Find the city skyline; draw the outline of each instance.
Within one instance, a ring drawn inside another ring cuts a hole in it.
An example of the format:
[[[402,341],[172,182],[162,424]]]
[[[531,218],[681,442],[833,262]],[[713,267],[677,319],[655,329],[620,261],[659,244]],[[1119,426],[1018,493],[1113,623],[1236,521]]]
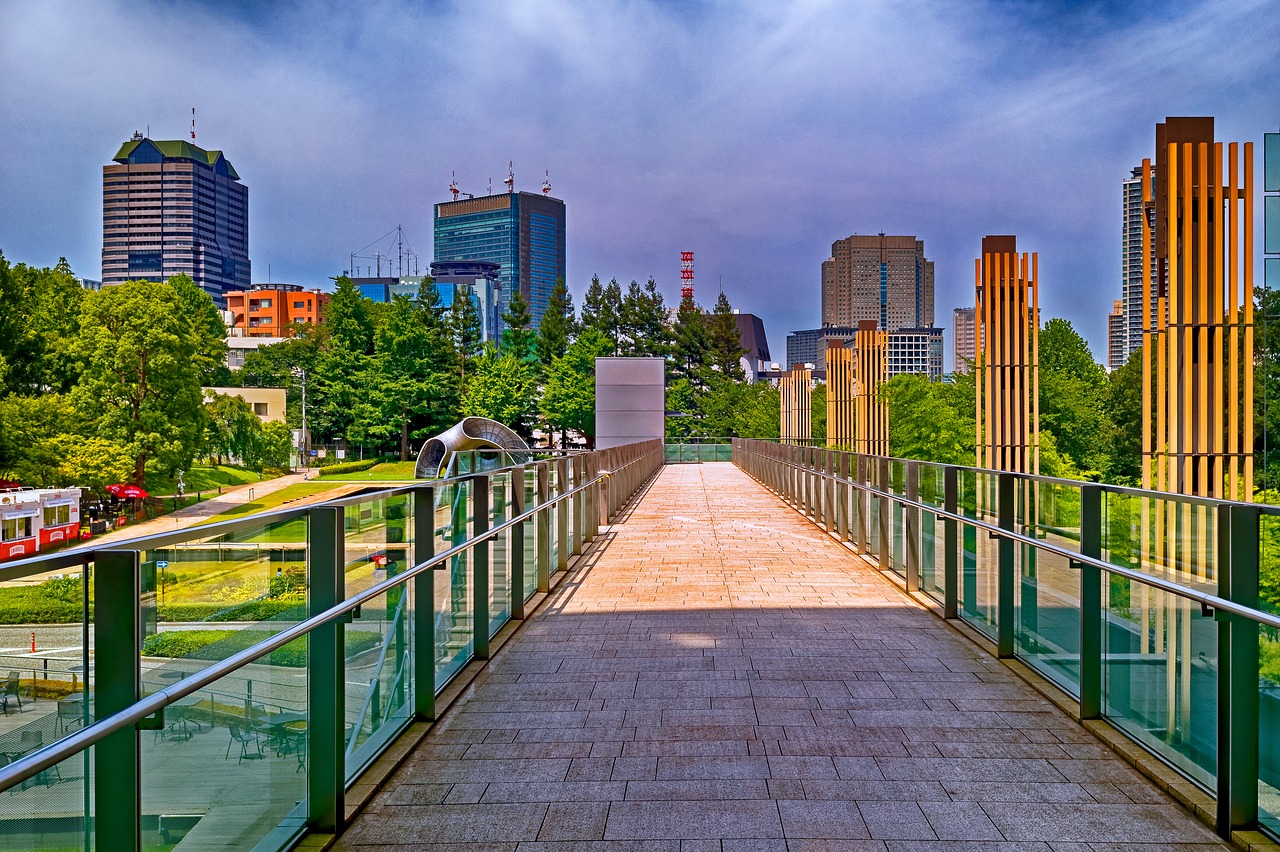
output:
[[[936,264],[936,311],[971,305],[969,270],[984,233],[1017,233],[1039,250],[1043,312],[1071,320],[1105,361],[1107,311],[1121,292],[1121,221],[1115,188],[1151,150],[1151,125],[1169,115],[1213,115],[1223,138],[1258,141],[1280,123],[1273,94],[1280,76],[1272,55],[1280,24],[1262,3],[1028,7],[1006,4],[763,4],[685,9],[658,4],[477,4],[421,10],[404,3],[259,9],[248,4],[24,4],[0,0],[6,26],[0,34],[0,115],[13,147],[0,168],[0,247],[11,260],[49,266],[64,254],[79,276],[97,278],[101,245],[100,169],[105,156],[135,129],[161,140],[188,138],[191,106],[198,107],[196,144],[226,151],[254,193],[250,258],[260,274],[312,286],[340,273],[364,235],[402,223],[424,244],[434,203],[445,201],[453,172],[464,191],[481,195],[490,177],[498,187],[513,159],[516,190],[538,191],[547,171],[556,195],[569,205],[567,280],[578,304],[590,277],[656,280],[670,303],[679,297],[679,250],[698,251],[698,300],[710,305],[721,281],[734,306],[761,316],[774,338],[818,324],[821,266],[833,241],[856,233],[914,233]],[[469,45],[478,31],[504,46],[503,62],[476,66],[467,50],[437,50],[438,44]],[[101,72],[123,54],[133,58],[130,87]],[[203,50],[190,50],[191,32],[199,32]]]

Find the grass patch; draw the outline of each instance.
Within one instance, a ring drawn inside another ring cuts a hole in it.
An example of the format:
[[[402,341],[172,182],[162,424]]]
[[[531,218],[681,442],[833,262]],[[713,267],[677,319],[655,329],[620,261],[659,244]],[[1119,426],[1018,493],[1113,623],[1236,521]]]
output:
[[[329,482],[305,481],[284,488],[255,500],[231,508],[203,522],[208,523],[230,519],[249,514],[255,514],[279,508],[289,502],[299,498],[312,496],[332,490],[337,486]]]
[[[364,470],[356,471],[348,471],[331,474],[326,469],[322,469],[321,475],[325,480],[342,481],[363,481],[414,480],[415,460],[405,462],[387,462],[377,463]]]
[[[183,475],[185,490],[187,494],[210,491],[263,481],[265,477],[255,471],[227,465],[204,467],[194,467]],[[165,475],[153,474],[145,477],[145,487],[150,493],[170,495],[177,493],[177,481]]]
[[[243,630],[185,630],[165,632],[146,638],[141,652],[144,656],[191,659],[217,662],[274,635],[271,631],[247,629]],[[306,665],[307,651],[305,639],[298,639],[267,655],[263,660],[269,664],[288,667],[302,667]],[[348,658],[378,646],[381,642],[381,634],[365,631],[345,631],[345,651]]]
[[[78,592],[74,595],[64,595],[49,585],[60,581],[48,581],[39,585],[0,587],[0,624],[38,624],[79,623],[82,619],[82,601]]]

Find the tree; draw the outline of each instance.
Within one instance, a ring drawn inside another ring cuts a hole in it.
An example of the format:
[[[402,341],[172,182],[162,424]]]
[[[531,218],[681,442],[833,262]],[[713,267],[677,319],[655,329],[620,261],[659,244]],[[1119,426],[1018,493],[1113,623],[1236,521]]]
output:
[[[52,449],[59,460],[58,473],[60,478],[56,485],[76,485],[103,497],[106,485],[124,481],[130,474],[133,463],[128,447],[101,437],[63,434],[51,439]]]
[[[593,276],[584,298],[581,314],[580,325],[583,330],[590,328],[605,336],[613,343],[614,349],[613,354],[618,354],[621,290],[615,278],[606,286],[602,286],[598,276]]]
[[[66,393],[78,380],[78,367],[70,346],[78,331],[79,314],[84,292],[63,257],[53,269],[39,269],[20,264],[10,267],[0,253],[0,298],[5,304],[0,310],[0,390],[26,394],[50,392]]]
[[[710,347],[710,339],[703,314],[694,302],[691,296],[682,297],[677,313],[674,327],[672,332],[674,357],[671,362],[671,370],[674,378],[684,378],[697,385],[702,385],[701,374],[705,365]]]
[[[1143,410],[1141,381],[1142,377],[1142,348],[1132,351],[1127,362],[1108,376],[1104,399],[1107,461],[1104,471],[1105,481],[1123,485],[1140,485],[1142,475],[1142,424]]]
[[[178,297],[178,310],[187,318],[194,348],[193,362],[199,371],[202,384],[206,386],[224,386],[228,380],[230,372],[225,363],[228,348],[225,339],[226,329],[220,313],[210,295],[196,285],[188,275],[172,276],[168,281]]]
[[[338,347],[356,355],[367,355],[373,352],[373,323],[370,317],[370,300],[364,298],[349,278],[345,275],[335,278],[337,286],[325,310],[325,322],[329,335]]]
[[[205,405],[206,418],[205,433],[205,453],[220,464],[229,459],[235,459],[247,467],[254,467],[259,458],[262,428],[261,422],[254,413],[251,405],[240,397],[214,393]]]
[[[536,362],[536,334],[531,328],[531,321],[527,304],[518,289],[513,292],[507,311],[502,314],[503,327],[502,352],[512,354],[525,362]]]
[[[1280,488],[1280,429],[1280,291],[1256,287],[1254,353],[1255,375],[1254,407],[1255,437],[1255,488],[1274,492]]]
[[[287,424],[278,420],[263,424],[261,450],[261,460],[263,465],[276,468],[287,468],[289,464],[292,445],[292,434]]]
[[[572,298],[563,279],[559,277],[550,295],[547,308],[543,316],[538,330],[537,349],[539,361],[546,366],[550,366],[555,359],[565,354],[576,332],[576,323]]]
[[[1068,321],[1055,317],[1046,324],[1039,337],[1040,390],[1040,428],[1054,435],[1057,451],[1062,455],[1068,470],[1074,469],[1088,475],[1096,475],[1107,467],[1105,450],[1103,408],[1107,374],[1095,361],[1088,345]]]
[[[468,371],[475,358],[481,353],[483,336],[479,314],[468,288],[459,287],[455,289],[454,296],[447,318],[447,328],[456,362],[459,390],[465,384]]]
[[[85,368],[72,397],[79,410],[92,413],[94,434],[126,446],[134,460],[133,481],[141,487],[148,464],[153,463],[170,472],[190,466],[203,432],[203,405],[198,357],[199,334],[191,332],[193,318],[186,314],[181,297],[169,283],[131,281],[90,294],[85,299],[75,351]]]
[[[736,317],[726,295],[721,291],[707,325],[708,341],[708,366],[726,376],[736,380],[741,380],[746,377],[740,359],[747,353],[741,346]]]
[[[818,382],[811,392],[811,438],[816,441],[825,441],[827,437],[827,384]],[[779,401],[779,421],[781,414]]]
[[[971,389],[974,381],[968,376],[968,386],[931,381],[922,374],[897,374],[881,385],[879,398],[888,406],[890,454],[896,457],[959,465],[972,465],[975,460],[975,409]],[[958,381],[963,382],[966,377],[958,374]]]
[[[68,395],[50,393],[38,396],[22,396],[14,394],[0,397],[0,478],[16,479],[28,485],[33,484],[28,464],[39,443],[50,436],[81,431],[80,418]],[[56,467],[56,459],[49,463]]]
[[[537,380],[531,363],[509,352],[501,354],[491,347],[476,361],[472,376],[462,400],[463,415],[485,417],[507,425],[527,440],[531,438],[533,420],[537,412]]]
[[[641,291],[633,285],[629,290],[623,304],[622,313],[625,318],[624,324],[630,339],[630,350],[626,354],[637,356],[653,356],[664,357],[670,352],[670,334],[667,324],[667,313],[662,294],[658,291],[656,283],[651,277]]]
[[[595,447],[595,359],[612,353],[612,343],[595,329],[587,329],[568,347],[565,354],[553,360],[548,370],[540,406],[541,413],[550,428],[564,431],[573,430],[586,436],[589,449]]]

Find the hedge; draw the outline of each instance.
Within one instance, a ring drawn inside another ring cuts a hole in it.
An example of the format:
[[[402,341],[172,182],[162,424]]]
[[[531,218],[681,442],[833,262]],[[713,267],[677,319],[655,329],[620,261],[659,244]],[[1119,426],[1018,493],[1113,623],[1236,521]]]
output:
[[[270,598],[250,601],[232,606],[214,603],[187,603],[165,604],[158,606],[158,620],[162,622],[234,622],[271,620],[287,612],[300,617],[305,614],[305,602],[300,599],[279,599]]]
[[[0,587],[0,624],[38,624],[79,623],[83,616],[81,600],[66,600],[49,596],[43,586],[34,586]]]
[[[323,466],[317,469],[317,476],[324,476],[367,471],[386,460],[380,456],[376,458],[338,463]]]
[[[142,652],[144,656],[191,659],[209,661],[219,661],[274,635],[273,631],[247,629],[243,630],[187,630],[169,631],[148,637],[144,642]],[[306,639],[297,639],[263,658],[268,664],[289,667],[303,667],[307,663]],[[365,631],[345,631],[346,656],[350,657],[380,645],[382,634]]]
[[[296,597],[292,598],[254,600],[234,605],[215,603],[178,603],[162,604],[157,607],[159,622],[249,622],[273,620],[285,614],[301,618],[305,613],[305,602]],[[82,607],[80,601],[66,601],[48,597],[39,586],[0,588],[0,625],[81,623]],[[92,603],[89,614],[92,619]]]

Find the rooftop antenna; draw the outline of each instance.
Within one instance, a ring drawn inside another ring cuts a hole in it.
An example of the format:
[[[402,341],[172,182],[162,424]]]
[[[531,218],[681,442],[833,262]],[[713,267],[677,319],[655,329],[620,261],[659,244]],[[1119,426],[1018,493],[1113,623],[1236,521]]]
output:
[[[509,160],[509,172],[507,178],[502,182],[506,185],[508,193],[512,193],[514,189],[514,179],[513,162]]]
[[[196,108],[192,107],[192,114],[191,139],[193,143],[196,139]]]
[[[681,251],[681,258],[682,268],[681,272],[682,286],[681,292],[682,294],[682,299],[692,299],[694,287],[694,251]]]
[[[456,180],[456,171],[451,172],[451,181],[449,188],[453,196],[453,200],[457,201],[460,193]]]
[[[492,180],[491,176],[488,180],[488,184],[487,195],[492,195]]]
[[[545,177],[542,188],[542,193],[546,196],[550,194],[551,188],[551,184],[549,178],[549,169],[545,173]]]

